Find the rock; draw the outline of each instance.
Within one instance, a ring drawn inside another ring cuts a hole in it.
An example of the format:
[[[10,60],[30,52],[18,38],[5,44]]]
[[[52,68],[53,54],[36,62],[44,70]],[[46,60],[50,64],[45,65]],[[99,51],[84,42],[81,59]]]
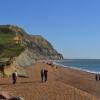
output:
[[[21,97],[17,97],[19,96],[15,97],[11,97],[9,93],[5,91],[1,91],[3,92],[0,92],[0,100],[25,100]]]
[[[15,60],[16,61],[15,66],[19,66],[24,67],[32,65],[34,62],[35,64],[34,54],[28,49],[25,50],[25,51],[18,56]]]
[[[9,99],[5,99],[8,100],[25,100],[21,97],[13,97]]]

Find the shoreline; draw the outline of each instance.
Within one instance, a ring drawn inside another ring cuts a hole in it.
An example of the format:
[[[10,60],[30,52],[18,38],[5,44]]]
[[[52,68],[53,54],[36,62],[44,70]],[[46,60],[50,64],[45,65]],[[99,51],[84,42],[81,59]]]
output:
[[[89,73],[94,74],[100,74],[100,72],[92,71],[80,68],[73,66],[66,66],[62,64],[56,63],[58,62],[53,61],[53,65],[57,65],[55,66],[66,68],[70,68],[74,70],[79,70],[80,71]]]
[[[63,80],[61,81],[64,82],[64,83],[72,86],[76,88],[91,94],[92,95],[96,96],[96,97],[100,98],[100,91],[99,93],[100,87],[100,81],[96,81],[95,77],[96,73],[93,73],[85,71],[78,69],[72,68],[68,66],[69,67],[63,67],[63,66],[58,64],[54,64],[54,67],[56,65],[58,71],[57,72],[58,75],[55,75]]]

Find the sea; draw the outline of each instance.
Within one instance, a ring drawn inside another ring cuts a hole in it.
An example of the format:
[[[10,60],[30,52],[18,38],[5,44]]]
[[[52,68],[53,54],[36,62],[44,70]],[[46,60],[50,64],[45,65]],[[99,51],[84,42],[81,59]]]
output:
[[[54,61],[55,64],[65,67],[67,67],[75,69],[84,71],[92,73],[99,73],[100,75],[100,59],[66,59],[62,60],[58,60]]]

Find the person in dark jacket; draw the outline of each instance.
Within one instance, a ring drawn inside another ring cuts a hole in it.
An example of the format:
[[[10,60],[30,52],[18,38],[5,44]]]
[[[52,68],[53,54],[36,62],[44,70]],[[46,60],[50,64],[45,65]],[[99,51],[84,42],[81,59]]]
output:
[[[98,75],[97,73],[95,77],[96,81],[98,81]]]
[[[44,73],[45,83],[47,81],[48,77],[48,70],[46,69],[44,69]]]
[[[100,73],[99,75],[99,82],[100,80]]]
[[[44,69],[41,69],[41,80],[43,83],[44,75]]]
[[[17,78],[17,72],[16,71],[12,73],[12,80],[13,84],[16,84]]]

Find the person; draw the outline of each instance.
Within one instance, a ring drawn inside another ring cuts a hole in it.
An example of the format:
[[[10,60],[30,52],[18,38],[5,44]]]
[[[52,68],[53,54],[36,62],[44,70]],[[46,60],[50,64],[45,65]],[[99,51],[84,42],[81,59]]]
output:
[[[44,69],[41,69],[41,80],[43,83],[44,73]]]
[[[99,82],[100,80],[100,73],[99,75]]]
[[[44,73],[45,83],[47,81],[48,77],[48,70],[46,69],[44,69]]]
[[[97,73],[95,77],[96,81],[98,81],[98,77]]]
[[[12,73],[12,80],[13,84],[16,84],[17,78],[17,71],[16,71]]]

